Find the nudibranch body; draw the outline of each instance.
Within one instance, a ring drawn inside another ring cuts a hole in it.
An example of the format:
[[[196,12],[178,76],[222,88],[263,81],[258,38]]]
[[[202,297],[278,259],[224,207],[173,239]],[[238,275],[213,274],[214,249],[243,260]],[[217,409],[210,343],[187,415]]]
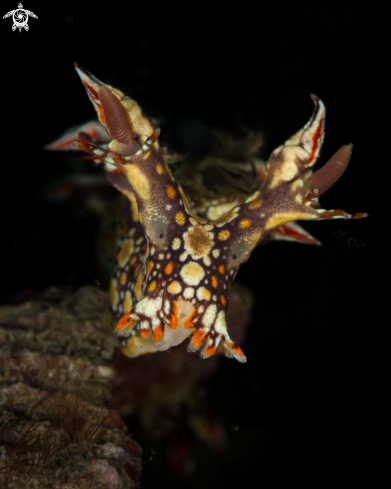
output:
[[[182,188],[174,177],[161,152],[158,141],[159,132],[143,114],[137,103],[118,90],[101,82],[86,71],[76,66],[77,71],[97,112],[100,125],[89,124],[82,127],[74,145],[91,154],[96,161],[104,162],[108,179],[123,195],[116,259],[110,287],[110,296],[114,333],[120,339],[125,355],[132,356],[168,349],[191,337],[187,351],[194,352],[202,347],[201,358],[209,358],[221,346],[226,356],[245,363],[246,359],[241,349],[230,337],[226,321],[230,287],[240,266],[247,260],[255,247],[270,237],[293,239],[315,243],[317,242],[291,221],[299,220],[354,219],[365,217],[364,213],[349,214],[341,210],[325,210],[320,207],[318,199],[343,173],[350,160],[352,145],[343,146],[321,169],[313,174],[313,167],[318,159],[324,135],[325,108],[320,99],[314,95],[315,110],[309,122],[298,132],[272,153],[254,190],[254,178],[238,199],[237,192],[225,197],[220,205],[217,199],[200,199],[191,208]],[[51,148],[67,147],[70,134]],[[102,133],[102,125],[108,134]]]

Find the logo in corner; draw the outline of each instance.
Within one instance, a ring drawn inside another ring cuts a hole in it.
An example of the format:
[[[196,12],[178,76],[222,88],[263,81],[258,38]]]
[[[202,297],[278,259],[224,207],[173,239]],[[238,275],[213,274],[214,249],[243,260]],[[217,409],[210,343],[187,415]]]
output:
[[[27,31],[29,30],[28,21],[29,16],[38,19],[38,16],[32,12],[28,10],[24,9],[22,3],[19,3],[18,8],[14,10],[10,11],[3,16],[3,19],[7,18],[12,16],[13,20],[12,30],[14,31],[18,28],[21,33],[22,27]]]

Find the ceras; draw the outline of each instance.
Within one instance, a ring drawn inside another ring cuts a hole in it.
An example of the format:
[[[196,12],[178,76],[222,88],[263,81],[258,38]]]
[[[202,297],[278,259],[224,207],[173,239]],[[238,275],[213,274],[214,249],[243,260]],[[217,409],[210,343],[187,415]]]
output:
[[[137,103],[118,90],[98,80],[85,70],[76,65],[76,69],[98,114],[100,125],[86,125],[81,127],[74,145],[105,164],[108,179],[123,194],[122,221],[110,290],[110,297],[114,329],[113,334],[121,339],[124,354],[134,356],[160,350],[166,350],[190,337],[188,351],[196,351],[202,347],[201,358],[207,358],[214,354],[220,344],[226,356],[245,363],[246,359],[241,349],[229,335],[226,318],[231,285],[239,268],[248,258],[255,247],[273,234],[281,236],[288,234],[306,236],[292,221],[300,220],[353,219],[364,217],[364,213],[349,214],[341,210],[325,210],[320,207],[318,199],[344,172],[351,157],[352,145],[345,145],[315,174],[312,169],[318,158],[324,135],[325,108],[321,100],[314,95],[315,110],[309,122],[298,132],[273,152],[267,162],[263,178],[258,180],[257,188],[244,192],[245,198],[226,198],[223,207],[203,205],[202,217],[199,209],[190,207],[182,188],[173,176],[161,152],[158,140],[159,132],[143,114]]]

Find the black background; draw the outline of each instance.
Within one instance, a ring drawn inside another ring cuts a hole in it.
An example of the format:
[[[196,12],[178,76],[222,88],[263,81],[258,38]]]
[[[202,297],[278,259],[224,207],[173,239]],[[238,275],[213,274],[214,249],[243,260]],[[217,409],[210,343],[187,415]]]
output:
[[[40,18],[29,20],[29,32],[11,31],[12,19],[0,21],[1,91],[1,231],[0,300],[4,303],[23,289],[43,290],[49,286],[94,284],[97,280],[94,252],[95,218],[77,219],[71,209],[38,199],[46,185],[71,171],[62,154],[43,152],[42,147],[72,125],[91,119],[95,113],[71,64],[76,61],[101,79],[134,96],[152,115],[174,115],[174,133],[186,118],[234,131],[241,123],[265,133],[264,157],[307,122],[314,108],[309,93],[319,94],[327,107],[326,134],[322,157],[325,162],[342,144],[354,142],[354,154],[347,173],[322,199],[323,207],[370,212],[367,220],[307,223],[303,226],[324,243],[321,247],[276,242],[257,249],[236,278],[252,288],[256,296],[254,316],[244,348],[248,364],[224,360],[210,384],[219,418],[228,431],[231,452],[219,458],[206,450],[200,455],[191,486],[208,488],[223,485],[262,484],[267,487],[281,480],[317,486],[326,479],[351,482],[378,476],[388,455],[386,449],[390,398],[387,332],[390,322],[388,317],[387,230],[386,202],[388,190],[388,139],[379,135],[387,114],[387,92],[380,87],[389,58],[381,37],[380,19],[385,14],[374,5],[361,1],[237,4],[232,7],[182,3],[181,7],[108,3],[102,6],[64,2],[50,5],[33,2],[23,4]],[[157,454],[144,468],[143,487],[180,487]],[[17,0],[2,2],[3,14],[16,7]]]

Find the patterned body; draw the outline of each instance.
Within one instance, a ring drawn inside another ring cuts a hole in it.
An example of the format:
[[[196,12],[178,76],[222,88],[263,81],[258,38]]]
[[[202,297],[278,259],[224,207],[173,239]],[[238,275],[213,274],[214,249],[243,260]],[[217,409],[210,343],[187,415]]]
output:
[[[352,145],[342,147],[324,167],[313,175],[312,167],[317,161],[323,139],[325,111],[321,101],[313,95],[316,108],[310,121],[296,134],[272,153],[265,167],[260,166],[254,174],[254,166],[207,160],[198,163],[197,172],[189,165],[180,167],[174,177],[161,152],[158,141],[159,131],[154,129],[135,102],[118,90],[104,84],[77,66],[78,72],[108,136],[103,133],[101,126],[85,125],[78,134],[75,146],[90,153],[95,160],[104,162],[108,179],[123,195],[119,220],[120,229],[110,294],[114,333],[121,340],[124,352],[128,357],[168,349],[192,336],[187,350],[196,351],[202,347],[201,358],[211,357],[221,345],[226,355],[244,363],[246,359],[241,349],[230,337],[226,321],[230,287],[240,265],[245,262],[258,244],[270,238],[293,239],[311,243],[318,243],[291,220],[351,219],[365,217],[364,213],[350,214],[340,210],[320,209],[318,197],[336,181],[346,168],[350,158]],[[66,148],[75,135],[74,131],[51,145],[51,149]],[[213,187],[206,184],[208,175],[214,175]]]

